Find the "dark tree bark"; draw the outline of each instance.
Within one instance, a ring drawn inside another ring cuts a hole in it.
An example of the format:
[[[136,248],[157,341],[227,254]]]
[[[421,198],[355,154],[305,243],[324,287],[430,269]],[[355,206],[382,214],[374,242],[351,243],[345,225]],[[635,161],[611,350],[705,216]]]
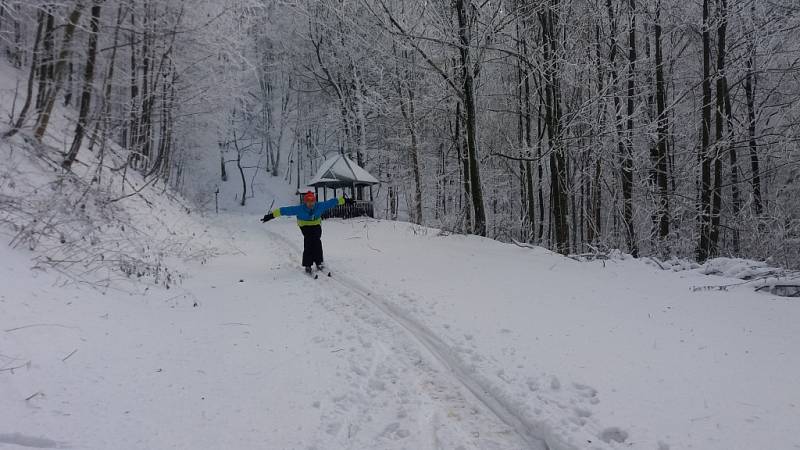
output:
[[[602,209],[602,200],[600,176],[601,176],[601,155],[599,149],[594,154],[594,173],[590,188],[590,211],[587,226],[587,242],[595,244],[601,233],[602,229],[601,215]],[[599,23],[595,25],[595,54],[597,69],[597,91],[598,95],[604,95],[605,87],[605,72],[603,69],[602,47],[600,39],[600,26]],[[597,122],[599,130],[603,130],[605,126],[607,109],[606,102],[600,102],[598,109],[598,118]]]
[[[711,166],[713,158],[712,151],[710,147],[711,119],[711,100],[710,60],[711,56],[709,10],[709,0],[703,0],[702,28],[703,62],[702,101],[701,143],[700,152],[700,158],[701,168],[699,218],[700,232],[697,256],[700,263],[705,261],[714,254],[711,244],[711,221],[712,207],[711,203],[712,191]]]
[[[54,79],[54,25],[53,5],[49,3],[46,7],[46,20],[45,31],[43,39],[43,51],[40,59],[39,74],[38,78],[39,82],[38,93],[35,107],[37,111],[41,109],[44,104],[47,93],[51,86]]]
[[[240,206],[245,206],[246,202],[247,194],[247,183],[245,175],[241,161],[242,155],[242,151],[238,144],[238,138],[235,129],[233,131],[233,142],[237,155],[236,161],[237,167],[239,171],[242,183],[242,194],[240,204]]]
[[[532,147],[532,116],[530,79],[530,75],[527,65],[519,64],[522,68],[523,98],[524,139],[525,147],[529,152]],[[535,233],[536,220],[535,219],[536,212],[535,208],[532,164],[530,160],[524,162],[524,179],[526,196],[525,201],[527,205],[527,216],[531,229],[531,233]],[[526,38],[523,36],[521,40],[522,52],[523,57],[527,59],[528,48]]]
[[[129,82],[130,100],[130,118],[126,123],[122,133],[122,141],[124,146],[131,151],[128,161],[136,161],[138,157],[133,150],[138,139],[137,135],[138,125],[138,105],[139,91],[137,75],[138,67],[137,63],[136,32],[136,15],[132,4],[130,12],[131,16],[130,20],[131,30],[128,37],[128,45],[130,48],[130,78]]]
[[[110,121],[109,112],[112,95],[112,91],[120,32],[125,13],[124,9],[125,7],[121,2],[117,9],[113,40],[113,44],[107,72],[103,82],[103,89],[102,104],[100,108],[100,130],[95,130],[92,136],[92,141],[89,146],[90,151],[94,148],[95,142],[99,137],[102,141],[100,149],[104,149],[107,137],[108,126]]]
[[[88,120],[89,112],[91,104],[91,93],[94,80],[95,64],[96,57],[99,26],[99,22],[101,11],[100,0],[95,0],[91,10],[90,31],[88,43],[88,51],[85,67],[78,120],[73,141],[71,147],[62,164],[63,169],[69,170],[76,158],[82,144]]]
[[[74,83],[74,65],[72,61],[69,61],[67,65],[67,78],[65,84],[66,89],[64,97],[64,106],[67,107],[71,105],[73,95]]]
[[[461,102],[456,103],[455,118],[454,140],[458,155],[458,159],[461,171],[463,194],[460,198],[463,198],[463,208],[465,219],[465,232],[472,229],[471,223],[472,219],[471,208],[469,204],[470,192],[471,192],[470,183],[469,165],[468,160],[464,146],[462,130],[463,115],[461,113]]]
[[[67,62],[70,57],[70,47],[74,32],[83,10],[85,6],[82,0],[78,0],[69,16],[65,29],[60,52],[54,71],[54,79],[52,88],[47,95],[38,118],[34,135],[37,140],[41,141],[47,129],[49,122],[58,94],[62,88]]]
[[[622,159],[622,183],[623,205],[623,220],[626,231],[626,237],[628,249],[634,257],[638,257],[638,247],[633,220],[633,147],[635,100],[635,83],[637,52],[636,41],[636,5],[635,0],[629,0],[629,54],[627,88],[627,131]]]
[[[32,102],[33,93],[33,89],[38,60],[37,59],[38,51],[41,38],[44,19],[44,15],[40,9],[37,15],[37,28],[31,61],[31,68],[29,74],[26,91],[26,99],[19,116],[13,127],[4,134],[5,139],[11,137],[17,133],[24,124]]]
[[[751,31],[748,44],[748,56],[746,60],[746,75],[744,88],[746,96],[747,112],[748,145],[750,157],[751,175],[751,182],[753,198],[753,205],[755,216],[761,216],[763,211],[761,189],[761,181],[760,166],[756,136],[755,86],[756,82],[755,65],[755,32]],[[751,14],[755,16],[755,4],[751,4]]]
[[[20,19],[21,14],[20,13],[21,3],[16,3],[14,7],[15,8],[14,21],[14,48],[11,57],[15,67],[21,68],[23,63],[22,58],[23,49],[22,36],[22,25]]]
[[[731,202],[733,218],[737,218],[740,214],[741,206],[736,146],[733,140],[733,131],[732,108],[726,70],[728,9],[727,0],[717,0],[717,54],[716,113],[716,130],[717,148],[715,164],[717,168],[715,187],[714,246],[718,247],[721,207],[721,158],[720,154],[723,142],[727,144],[731,169],[730,181],[731,185]],[[739,231],[734,224],[732,231],[732,249],[734,254],[738,254],[740,247]],[[727,126],[727,132],[724,131]]]
[[[141,114],[138,119],[137,140],[133,150],[137,151],[142,163],[141,169],[146,169],[150,155],[150,112],[152,103],[152,99],[150,87],[151,63],[152,63],[150,49],[151,45],[150,26],[151,19],[150,3],[146,2],[144,7],[145,9],[143,19],[142,60],[141,104]]]
[[[467,149],[467,159],[470,182],[470,198],[474,212],[473,233],[480,236],[486,236],[487,232],[486,225],[486,219],[477,151],[477,124],[474,91],[473,57],[471,53],[471,37],[472,21],[468,12],[472,10],[471,2],[463,0],[455,0],[455,5],[458,21],[460,46],[459,51],[461,61],[461,77],[465,117],[465,126]]]
[[[727,84],[724,76],[725,72],[725,57],[726,17],[720,10],[724,7],[716,0],[717,6],[716,10],[717,34],[716,86],[715,142],[713,149],[713,180],[711,214],[711,223],[709,249],[709,257],[718,256],[719,248],[721,213],[721,195],[722,159],[721,155],[724,142],[724,118],[725,114],[724,97]]]
[[[415,108],[415,101],[414,88],[412,77],[405,75],[401,77],[400,70],[396,65],[395,70],[395,74],[397,78],[397,91],[400,103],[401,113],[405,122],[406,128],[410,135],[410,139],[409,158],[414,182],[413,201],[414,214],[411,221],[418,224],[423,224],[423,216],[421,170],[419,162],[419,156],[417,122]],[[403,57],[402,62],[408,61],[408,57],[407,52],[403,51]],[[396,50],[394,55],[397,57]]]
[[[225,161],[223,156],[220,156],[220,170],[221,180],[224,182],[228,180],[228,177],[226,169]]]
[[[546,64],[545,77],[545,121],[547,125],[548,139],[551,149],[550,155],[551,201],[552,224],[556,251],[565,255],[570,252],[569,208],[569,198],[566,150],[563,143],[562,130],[562,97],[560,85],[560,65],[558,61],[560,54],[560,46],[558,40],[560,36],[558,32],[560,18],[557,12],[559,5],[559,0],[550,0],[549,7],[538,14],[542,28],[543,48],[543,58]]]
[[[753,201],[754,211],[756,216],[761,216],[763,211],[761,189],[760,165],[756,137],[755,91],[754,86],[755,75],[753,69],[753,58],[752,54],[748,59],[748,72],[746,76],[745,85],[748,121],[748,146],[750,154],[751,176],[751,183],[753,195]]]
[[[666,86],[664,74],[664,67],[662,45],[662,28],[660,16],[661,10],[661,0],[657,0],[655,14],[654,34],[655,56],[655,82],[657,118],[657,140],[654,164],[655,169],[654,174],[655,178],[654,184],[657,188],[658,203],[655,223],[657,223],[659,242],[662,251],[668,251],[664,247],[670,231],[670,208],[668,186],[668,164],[667,149],[669,129],[669,117],[666,108]]]
[[[617,19],[612,4],[612,0],[606,0],[606,7],[610,23],[610,38],[609,65],[610,87],[613,93],[613,99],[615,127],[617,138],[617,150],[618,156],[621,160],[626,152],[625,143],[625,136],[622,112],[622,106],[620,97],[619,78],[616,63],[616,57],[618,50],[617,34],[618,28]],[[617,194],[615,192],[614,203],[615,210],[613,228],[615,236],[618,229],[617,222],[619,217],[616,211]]]

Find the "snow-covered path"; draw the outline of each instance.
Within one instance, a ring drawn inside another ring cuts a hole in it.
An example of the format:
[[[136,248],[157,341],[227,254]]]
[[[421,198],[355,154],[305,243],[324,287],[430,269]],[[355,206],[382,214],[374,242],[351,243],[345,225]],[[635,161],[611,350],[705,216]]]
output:
[[[327,259],[360,291],[380,298],[394,313],[435,336],[438,344],[480,386],[555,448],[701,448],[705,449],[800,448],[795,430],[800,428],[800,389],[796,388],[800,356],[794,350],[800,343],[800,305],[795,300],[754,293],[750,286],[732,287],[725,292],[702,287],[741,284],[740,280],[706,276],[690,271],[677,273],[661,271],[635,260],[581,263],[538,249],[524,249],[475,237],[458,236],[440,237],[435,231],[406,224],[365,220],[325,223]],[[291,223],[285,222],[269,227],[289,240],[298,239]]]
[[[3,247],[0,292],[0,446],[66,447],[82,449],[313,449],[675,449],[798,448],[800,393],[796,387],[800,333],[797,303],[742,289],[690,292],[690,287],[731,282],[698,274],[660,272],[639,262],[578,263],[539,249],[529,250],[472,237],[439,237],[433,231],[405,224],[367,220],[327,221],[323,238],[333,278],[308,279],[298,265],[301,237],[291,219],[260,224],[254,216],[223,215],[212,220],[208,233],[230,254],[184,267],[190,276],[177,288],[143,296],[60,287],[51,274],[31,273],[25,255]]]
[[[515,439],[509,438],[507,445],[519,446],[533,450],[545,450],[549,448],[542,430],[537,429],[536,425],[529,423],[501,398],[494,396],[489,387],[483,385],[479,380],[472,377],[471,372],[447,345],[432,332],[377,293],[367,289],[350,276],[337,273],[336,278],[331,279],[339,286],[337,298],[356,298],[366,302],[390,320],[391,325],[402,327],[415,342],[440,364],[439,368],[453,376],[461,386],[471,393],[474,398],[473,403],[477,403],[517,433],[519,443],[513,443]],[[297,254],[303,250],[278,233],[269,234],[284,242]],[[413,358],[417,358],[417,351],[412,351]],[[479,409],[472,409],[477,414]]]

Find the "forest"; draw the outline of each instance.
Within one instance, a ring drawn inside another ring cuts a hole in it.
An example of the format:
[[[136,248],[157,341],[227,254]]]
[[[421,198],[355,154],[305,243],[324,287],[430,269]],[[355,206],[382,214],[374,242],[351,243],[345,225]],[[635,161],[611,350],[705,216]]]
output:
[[[494,0],[3,0],[0,6],[0,44],[6,60],[19,72],[11,117],[4,117],[3,140],[18,134],[39,143],[51,133],[54,108],[69,110],[71,138],[52,154],[66,173],[93,152],[99,165],[116,165],[105,153],[125,154],[123,164],[105,168],[122,174],[137,170],[151,184],[180,192],[200,205],[209,205],[220,182],[237,183],[242,206],[251,196],[256,171],[264,171],[300,189],[328,152],[344,152],[382,181],[375,203],[380,217],[523,244],[540,245],[562,254],[600,256],[617,249],[637,257],[706,259],[727,256],[764,260],[789,268],[800,268],[800,27],[800,6],[794,0]]]

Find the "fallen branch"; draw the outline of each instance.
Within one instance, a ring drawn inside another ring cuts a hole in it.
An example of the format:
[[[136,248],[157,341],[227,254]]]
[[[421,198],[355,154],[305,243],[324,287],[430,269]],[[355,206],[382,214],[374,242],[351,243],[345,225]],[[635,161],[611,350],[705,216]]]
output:
[[[0,368],[0,372],[7,371],[11,372],[13,375],[14,371],[15,370],[20,369],[29,365],[31,361],[27,361],[27,362],[18,366],[13,367],[9,367],[1,369]]]
[[[35,324],[27,325],[9,329],[3,330],[6,332],[11,332],[34,327],[49,326],[65,328],[70,329],[79,329],[79,327],[69,326],[59,324],[45,323]]]
[[[77,349],[74,350],[62,359],[62,362],[64,362],[72,356],[79,350]]]

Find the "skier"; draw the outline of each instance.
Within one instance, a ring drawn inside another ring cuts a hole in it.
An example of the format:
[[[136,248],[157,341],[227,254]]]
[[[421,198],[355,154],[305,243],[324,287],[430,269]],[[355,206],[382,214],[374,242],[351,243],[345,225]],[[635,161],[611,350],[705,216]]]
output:
[[[296,216],[298,225],[304,237],[304,247],[302,259],[302,264],[308,274],[312,274],[312,264],[315,264],[318,270],[324,269],[323,252],[321,238],[322,233],[321,222],[321,215],[335,206],[352,204],[354,200],[341,197],[317,203],[316,195],[312,192],[307,192],[303,197],[303,203],[298,205],[278,208],[265,215],[260,221],[264,223],[281,216]]]

